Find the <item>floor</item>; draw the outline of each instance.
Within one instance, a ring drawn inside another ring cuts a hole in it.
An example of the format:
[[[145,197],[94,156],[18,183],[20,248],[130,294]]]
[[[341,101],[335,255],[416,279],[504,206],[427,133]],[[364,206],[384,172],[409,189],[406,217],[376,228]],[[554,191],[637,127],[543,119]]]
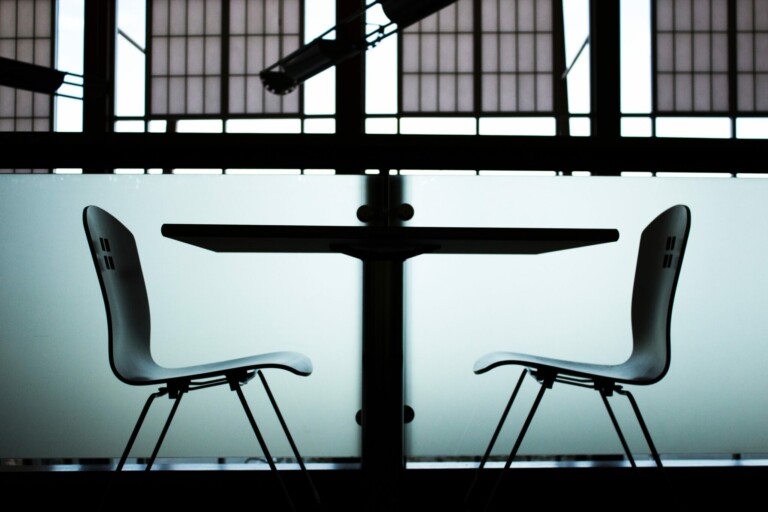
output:
[[[322,499],[322,510],[361,510],[380,511],[403,510],[508,510],[512,504],[559,506],[588,506],[592,509],[616,510],[616,500],[627,500],[634,506],[653,506],[672,501],[687,506],[727,503],[729,508],[748,504],[753,507],[756,500],[763,500],[768,479],[768,465],[751,464],[747,465],[690,465],[665,467],[663,472],[654,467],[576,466],[514,466],[505,473],[492,502],[488,505],[486,498],[501,472],[499,468],[485,469],[476,488],[475,499],[466,504],[465,496],[475,474],[471,468],[447,468],[431,467],[404,471],[399,494],[390,489],[380,489],[374,492],[365,483],[359,469],[321,469],[310,467],[310,475]],[[0,483],[6,503],[29,503],[37,506],[126,507],[186,506],[199,508],[203,506],[250,508],[257,510],[292,510],[273,474],[266,470],[249,470],[238,468],[156,468],[147,473],[138,467],[127,466],[121,474],[100,468],[59,469],[46,471],[4,468],[0,470]],[[287,469],[281,472],[284,484],[291,494],[295,510],[316,510],[305,477],[296,469]]]

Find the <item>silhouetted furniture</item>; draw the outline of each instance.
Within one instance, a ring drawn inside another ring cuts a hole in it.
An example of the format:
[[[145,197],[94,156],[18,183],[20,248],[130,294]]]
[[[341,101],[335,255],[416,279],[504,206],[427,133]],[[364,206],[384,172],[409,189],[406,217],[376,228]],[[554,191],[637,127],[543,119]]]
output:
[[[387,225],[377,226],[313,226],[190,224],[162,224],[162,234],[167,237],[217,252],[296,253],[341,253],[362,260],[362,310],[363,322],[362,345],[362,469],[366,493],[376,508],[384,501],[397,511],[401,506],[401,476],[405,468],[403,344],[403,265],[405,260],[423,254],[538,254],[612,242],[618,240],[619,234],[615,229],[504,228],[409,227]]]
[[[48,67],[2,57],[0,57],[0,85],[47,94],[54,94],[63,83],[67,73],[59,70]]]
[[[503,351],[489,353],[476,360],[473,373],[480,375],[501,366],[516,365],[524,367],[476,472],[466,498],[469,504],[480,474],[488,459],[526,374],[530,373],[540,384],[540,389],[487,502],[491,501],[506,470],[510,467],[545,391],[556,382],[593,389],[599,392],[625,452],[632,466],[636,464],[608,400],[614,392],[627,397],[637,418],[657,466],[663,470],[662,463],[633,395],[622,387],[623,384],[650,385],[660,381],[667,373],[670,363],[670,328],[672,308],[677,284],[690,227],[690,209],[684,205],[677,205],[663,212],[646,227],[641,235],[637,259],[631,308],[633,350],[625,362],[615,365],[585,363]]]
[[[154,398],[167,395],[174,403],[146,467],[150,470],[181,400],[185,393],[214,386],[227,385],[237,394],[266,459],[290,503],[292,502],[246,400],[241,388],[257,375],[262,383],[296,458],[310,485],[315,501],[319,503],[318,495],[262,370],[269,369],[287,371],[300,376],[309,376],[313,370],[312,361],[302,353],[288,351],[268,353],[186,367],[169,368],[158,365],[151,356],[150,308],[137,247],[133,235],[120,221],[104,210],[94,205],[84,208],[83,220],[89,246],[102,292],[107,314],[110,365],[116,377],[127,384],[138,386],[160,386],[159,390],[149,396],[126,446],[116,469],[121,471]]]

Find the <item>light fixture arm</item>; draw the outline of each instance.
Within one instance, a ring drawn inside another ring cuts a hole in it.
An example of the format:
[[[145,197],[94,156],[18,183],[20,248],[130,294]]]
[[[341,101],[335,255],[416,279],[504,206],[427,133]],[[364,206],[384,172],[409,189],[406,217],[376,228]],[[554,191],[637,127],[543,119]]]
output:
[[[54,94],[62,84],[67,73],[53,68],[2,57],[0,57],[0,85],[42,93],[49,94]]]
[[[340,22],[323,33],[312,41],[277,61],[260,72],[261,81],[268,91],[280,95],[289,94],[306,80],[343,61],[378,45],[381,41],[402,29],[456,1],[457,0],[375,0],[365,6],[362,12],[357,13]],[[347,32],[341,28],[365,15],[368,10],[377,4],[381,5],[382,9],[390,21],[368,32],[360,39],[351,39],[338,36]],[[334,32],[337,36],[333,39],[325,37]]]

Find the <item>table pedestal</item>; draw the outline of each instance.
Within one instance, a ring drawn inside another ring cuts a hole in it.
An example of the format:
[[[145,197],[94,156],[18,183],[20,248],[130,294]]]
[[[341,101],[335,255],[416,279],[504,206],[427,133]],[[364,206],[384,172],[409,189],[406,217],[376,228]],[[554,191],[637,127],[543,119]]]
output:
[[[404,423],[403,323],[403,258],[397,256],[384,258],[373,256],[363,259],[363,275],[362,420],[362,470],[366,488],[367,510],[399,510],[402,499],[402,481],[405,468]]]
[[[403,267],[406,259],[422,254],[538,254],[618,241],[618,231],[613,229],[493,228],[476,228],[369,226],[202,225],[197,224],[164,224],[161,229],[164,236],[218,252],[325,253],[340,253],[360,259],[363,265],[362,415],[362,466],[366,496],[365,510],[383,511],[402,510],[406,498],[403,491],[405,468],[404,424],[406,417],[404,397],[403,302]]]

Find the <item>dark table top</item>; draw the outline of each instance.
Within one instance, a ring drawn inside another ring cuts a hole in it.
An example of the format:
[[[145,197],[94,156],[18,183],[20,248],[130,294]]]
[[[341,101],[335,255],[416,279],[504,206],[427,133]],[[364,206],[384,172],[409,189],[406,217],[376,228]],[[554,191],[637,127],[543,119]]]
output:
[[[345,226],[256,225],[220,224],[164,224],[160,230],[165,237],[218,252],[322,253],[337,252],[354,256],[391,253],[413,255],[425,253],[448,254],[535,254],[618,241],[619,234],[617,229],[546,228],[516,228]]]

